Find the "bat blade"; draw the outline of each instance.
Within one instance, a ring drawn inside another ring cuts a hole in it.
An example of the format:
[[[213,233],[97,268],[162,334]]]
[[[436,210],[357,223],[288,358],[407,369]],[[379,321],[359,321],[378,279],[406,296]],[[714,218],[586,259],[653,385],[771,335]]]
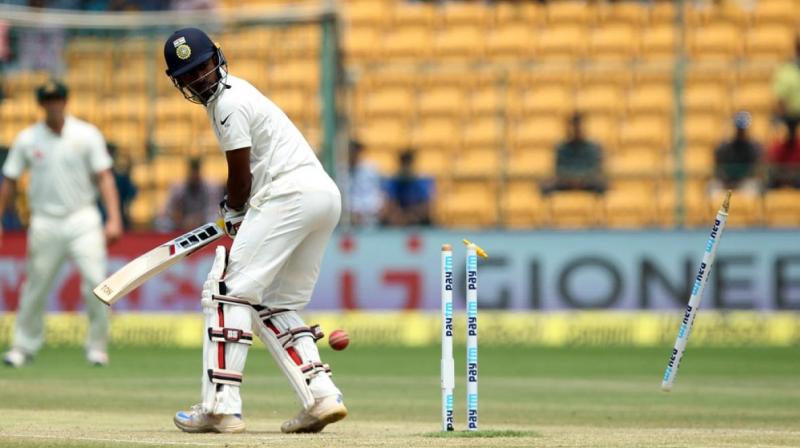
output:
[[[93,292],[100,301],[110,306],[154,276],[162,272],[179,261],[223,236],[224,232],[218,223],[208,223],[162,244],[129,262],[94,288]]]

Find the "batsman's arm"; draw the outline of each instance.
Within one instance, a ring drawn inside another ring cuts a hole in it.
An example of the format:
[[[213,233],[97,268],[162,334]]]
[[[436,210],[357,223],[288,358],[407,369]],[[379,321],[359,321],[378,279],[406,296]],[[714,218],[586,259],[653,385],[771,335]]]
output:
[[[112,243],[118,239],[122,233],[122,222],[118,195],[113,175],[110,169],[106,169],[97,174],[98,187],[108,214],[108,218],[105,227],[105,232],[107,243]]]
[[[233,150],[225,151],[228,169],[227,184],[227,207],[234,210],[240,210],[244,208],[251,193],[252,177],[250,170],[250,146]]]

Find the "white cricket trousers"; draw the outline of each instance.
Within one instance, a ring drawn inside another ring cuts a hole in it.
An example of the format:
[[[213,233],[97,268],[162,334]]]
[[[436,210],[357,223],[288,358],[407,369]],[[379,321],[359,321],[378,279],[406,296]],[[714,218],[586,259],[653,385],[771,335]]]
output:
[[[81,291],[89,321],[86,349],[106,350],[109,337],[108,308],[93,296],[92,289],[104,279],[106,271],[106,247],[101,218],[96,207],[90,206],[63,217],[56,217],[38,214],[32,216],[27,238],[27,278],[23,286],[16,318],[13,346],[34,355],[44,343],[44,316],[46,311],[47,299],[60,268],[67,258],[74,261],[81,275]]]
[[[332,232],[338,223],[341,211],[341,197],[337,186],[321,168],[311,166],[298,170],[274,180],[265,199],[253,198],[250,202],[250,207],[231,248],[225,279],[229,294],[269,308],[300,310],[308,303],[319,275],[321,261]]]

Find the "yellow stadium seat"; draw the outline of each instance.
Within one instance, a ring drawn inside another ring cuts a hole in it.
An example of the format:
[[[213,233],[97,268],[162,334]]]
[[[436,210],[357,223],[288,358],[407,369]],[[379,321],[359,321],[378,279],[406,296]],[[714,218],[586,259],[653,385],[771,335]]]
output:
[[[739,28],[733,24],[722,22],[717,22],[693,29],[690,35],[689,42],[690,55],[703,59],[714,59],[731,60],[739,56],[741,49],[741,38]]]
[[[642,32],[640,46],[640,54],[642,59],[671,60],[675,58],[676,32],[673,23],[664,23],[651,26],[647,28]]]
[[[460,128],[454,120],[446,118],[437,118],[433,119],[427,119],[423,121],[413,130],[412,144],[417,147],[459,148],[461,145],[461,135]]]
[[[426,26],[408,26],[393,30],[384,37],[382,48],[383,56],[391,58],[427,58],[431,53],[433,38],[432,32],[430,28]]]
[[[535,2],[495,2],[493,7],[495,23],[500,28],[512,23],[523,23],[532,26],[536,26],[542,23],[546,17],[546,15],[541,5]]]
[[[596,87],[602,86],[607,87],[612,87],[620,89],[627,89],[633,85],[634,72],[627,64],[607,63],[601,62],[588,69],[579,70],[580,76],[579,83],[581,88]]]
[[[735,110],[745,110],[755,114],[765,114],[771,112],[774,102],[773,93],[770,84],[753,83],[748,84],[739,84],[733,91],[734,94],[733,103]]]
[[[559,117],[563,117],[575,109],[575,101],[573,93],[570,88],[563,87],[556,85],[551,85],[547,86],[542,86],[532,89],[525,89],[520,95],[512,91],[509,92],[508,104],[511,109],[519,109],[523,115],[551,115]]]
[[[588,138],[600,144],[605,153],[609,153],[614,151],[618,148],[619,122],[617,118],[613,116],[599,115],[587,115],[584,120],[584,132]]]
[[[503,131],[497,118],[491,117],[485,117],[473,120],[465,124],[463,131],[463,142],[466,147],[489,147],[496,148],[503,142]]]
[[[343,48],[345,56],[349,61],[354,61],[359,62],[373,59],[379,56],[380,47],[376,43],[381,41],[381,35],[376,27],[352,27],[343,34]]]
[[[410,89],[399,87],[394,87],[377,90],[372,92],[364,96],[363,108],[365,115],[369,117],[381,117],[385,116],[404,117],[410,117],[414,109],[414,98]]]
[[[149,228],[156,213],[157,207],[157,197],[155,192],[151,190],[143,190],[138,192],[136,197],[131,204],[129,212],[134,228],[141,229]]]
[[[554,171],[555,150],[552,148],[537,148],[517,148],[509,153],[506,165],[506,174],[511,177],[528,178],[533,178],[543,180],[552,178]]]
[[[772,24],[770,25],[762,25],[751,30],[744,39],[747,58],[758,60],[782,61],[790,58],[792,54],[795,36],[791,27]]]
[[[188,171],[187,166],[187,161],[184,156],[162,155],[158,155],[151,163],[150,168],[152,171],[151,178],[155,186],[162,189],[166,189],[171,185],[185,180]]]
[[[642,191],[634,190],[613,190],[606,193],[604,199],[606,221],[606,225],[612,228],[635,229],[639,228],[650,227],[657,224],[657,203],[652,195]]]
[[[670,86],[663,84],[647,84],[638,86],[630,91],[627,100],[627,107],[628,113],[632,116],[655,115],[665,118],[670,117],[673,112],[674,96],[673,90]]]
[[[511,182],[505,187],[502,202],[502,211],[503,215],[502,224],[507,227],[516,229],[540,227],[547,219],[546,214],[547,210],[542,199],[539,190],[539,186],[535,183],[527,180],[521,181]]]
[[[565,120],[558,116],[544,115],[529,117],[529,118],[516,124],[512,130],[512,141],[515,148],[534,149],[554,151],[554,147],[558,142],[566,137]]]
[[[429,147],[418,147],[415,158],[415,168],[417,172],[423,175],[432,176],[437,178],[452,175],[453,171],[452,164],[452,148],[448,146],[443,148]]]
[[[309,115],[309,110],[318,109],[319,105],[319,99],[317,95],[308,95],[303,89],[282,89],[270,92],[269,98],[294,121],[301,121]]]
[[[589,53],[593,59],[598,59],[605,60],[609,59],[618,60],[625,60],[630,59],[636,56],[638,36],[632,25],[618,24],[616,25],[607,25],[596,29],[591,33],[590,38]]]
[[[687,145],[693,146],[710,147],[716,145],[724,136],[722,124],[726,119],[714,114],[699,114],[695,115],[686,115],[683,122],[684,135]]]
[[[368,0],[366,1],[351,1],[343,3],[344,9],[344,17],[346,21],[355,26],[385,26],[391,17],[390,12],[389,3],[384,1],[374,0]]]
[[[576,94],[576,106],[579,111],[590,114],[619,115],[624,111],[624,104],[621,90],[612,86],[606,86],[600,85],[579,90]]]
[[[523,58],[531,57],[534,53],[535,49],[534,44],[535,43],[533,30],[528,23],[512,23],[507,25],[491,30],[486,38],[486,42],[485,53],[487,58],[507,57],[514,58]]]
[[[371,162],[383,176],[390,176],[396,173],[398,166],[398,158],[395,152],[378,147],[369,148],[369,146],[364,153],[364,160]]]
[[[472,90],[467,99],[469,112],[474,116],[495,116],[505,108],[503,103],[501,90],[493,87],[488,87],[475,90]]]
[[[455,176],[466,178],[484,178],[488,180],[495,179],[500,171],[499,148],[493,147],[484,147],[470,148],[468,147],[460,151],[454,153],[454,159],[452,164]]]
[[[194,147],[198,135],[194,133],[191,124],[187,121],[177,121],[173,122],[162,122],[155,125],[153,137],[156,144],[162,151],[175,154],[184,153]]]
[[[177,94],[174,95],[157,98],[155,102],[155,113],[158,120],[162,122],[169,122],[179,120],[188,120],[191,104],[188,104],[184,98]],[[119,107],[124,108],[124,104]]]
[[[221,185],[225,183],[227,179],[227,164],[225,156],[217,154],[219,155],[204,156],[202,164],[202,177],[208,181]]]
[[[295,87],[305,88],[316,91],[319,87],[320,83],[320,67],[316,59],[300,59],[277,62],[270,63],[269,81],[272,88]]]
[[[795,228],[800,226],[800,191],[793,189],[779,189],[766,192],[764,200],[765,216],[767,224],[771,227],[791,227]]]
[[[654,25],[668,24],[672,26],[675,22],[675,15],[677,12],[677,5],[673,2],[653,2],[647,6],[650,11],[650,23]]]
[[[392,14],[394,26],[428,26],[432,25],[435,20],[435,8],[432,4],[425,2],[409,2],[401,1],[395,3]]]
[[[648,10],[648,6],[641,2],[625,1],[620,2],[605,2],[600,5],[599,15],[601,23],[605,25],[612,24],[626,24],[635,26],[639,26],[643,24],[647,21]]]
[[[464,91],[458,87],[440,87],[423,90],[418,98],[417,107],[418,114],[424,117],[435,116],[458,116],[466,113],[467,110]]]
[[[668,123],[657,117],[646,116],[642,117],[631,117],[623,121],[620,131],[620,146],[627,147],[635,146],[652,148],[655,150],[664,150],[669,144],[669,132]]]
[[[714,149],[712,145],[698,144],[693,145],[687,145],[684,152],[683,159],[685,172],[692,176],[706,178],[710,177],[713,173],[714,167]]]
[[[798,9],[797,3],[792,0],[762,0],[757,3],[753,15],[755,23],[760,26],[765,25],[781,25],[792,26],[796,25],[796,17]]]
[[[439,31],[434,38],[434,52],[437,57],[442,58],[479,58],[483,53],[483,48],[485,40],[485,32],[477,26],[463,25],[455,27],[449,27]]]
[[[728,99],[729,95],[727,89],[724,85],[712,84],[689,85],[684,92],[684,107],[687,113],[703,113],[721,115],[725,115],[729,113]]]
[[[484,27],[490,18],[490,14],[491,10],[483,2],[446,2],[441,9],[442,16],[445,26],[471,25],[472,26]]]
[[[549,206],[550,225],[559,228],[567,228],[576,229],[594,227],[603,223],[603,210],[599,196],[593,193],[578,191],[557,191],[549,195],[546,201]]]
[[[552,26],[541,31],[538,37],[538,54],[542,59],[551,60],[574,60],[582,57],[586,52],[586,44],[588,40],[586,28],[576,25],[566,25]]]
[[[477,181],[460,181],[445,189],[437,199],[436,205],[442,224],[451,227],[460,227],[483,228],[497,225],[497,200],[496,185],[487,182]]]
[[[713,219],[715,212],[709,212],[710,209],[708,197],[704,191],[685,187],[682,201],[684,218],[683,221],[687,227],[696,228],[700,227],[707,228],[713,223]],[[659,220],[664,227],[673,227],[679,223],[679,216],[677,215],[676,192],[675,188],[660,189],[658,199],[658,214]]]
[[[761,197],[750,194],[745,194],[740,191],[733,190],[730,202],[731,206],[728,218],[726,222],[726,227],[735,228],[744,228],[763,225],[763,201]],[[719,192],[715,194],[712,194],[709,203],[711,208],[710,213],[715,213],[723,202],[725,194],[724,192]]]
[[[359,139],[368,147],[387,149],[400,149],[409,145],[410,141],[410,135],[408,127],[405,121],[400,119],[380,119],[378,120],[371,120],[367,123],[359,126],[357,134]]]
[[[569,24],[584,26],[590,23],[593,19],[592,14],[593,11],[585,1],[566,0],[548,2],[545,8],[548,22],[552,25]]]
[[[606,170],[610,178],[656,178],[661,172],[661,167],[660,165],[662,157],[659,152],[648,148],[641,148],[632,150],[630,149],[622,153],[614,154],[607,158]]]
[[[106,141],[115,143],[119,147],[120,151],[126,153],[130,156],[136,159],[140,159],[145,156],[147,147],[147,137],[145,133],[145,121],[115,120],[113,121],[107,121],[101,129]]]

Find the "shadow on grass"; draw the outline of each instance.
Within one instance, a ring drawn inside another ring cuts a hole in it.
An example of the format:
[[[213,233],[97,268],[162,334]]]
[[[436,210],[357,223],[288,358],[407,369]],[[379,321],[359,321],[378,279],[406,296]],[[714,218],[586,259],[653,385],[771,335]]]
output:
[[[534,431],[501,430],[480,430],[478,431],[464,431],[434,432],[422,434],[424,437],[439,438],[509,438],[532,437],[540,437],[540,434]]]

